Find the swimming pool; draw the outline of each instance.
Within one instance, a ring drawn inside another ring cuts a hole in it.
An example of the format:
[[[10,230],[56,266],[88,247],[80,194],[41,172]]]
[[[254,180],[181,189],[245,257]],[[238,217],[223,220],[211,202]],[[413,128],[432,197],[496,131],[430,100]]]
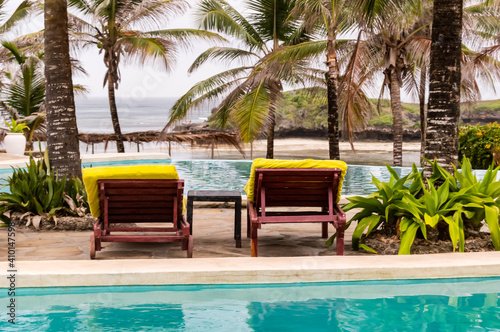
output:
[[[228,190],[238,190],[244,193],[243,188],[248,180],[252,161],[244,160],[240,161],[230,160],[167,160],[152,160],[138,160],[124,161],[102,162],[84,163],[81,167],[95,167],[104,166],[162,164],[168,164],[175,165],[181,179],[185,179],[185,190]],[[344,181],[342,195],[367,195],[373,192],[376,188],[372,183],[372,174],[381,181],[388,181],[390,178],[390,174],[385,166],[348,165],[348,169]],[[0,170],[0,183],[6,183],[6,178],[12,174],[11,169]],[[406,175],[411,172],[411,167],[395,167],[396,172],[400,175]],[[478,176],[484,175],[484,171],[477,171]]]
[[[185,180],[185,190],[199,190],[203,189],[208,190],[238,190],[244,193],[243,188],[248,180],[252,161],[218,160],[173,160],[165,162],[164,160],[133,160],[131,161],[97,162],[89,163],[83,163],[83,167],[90,167],[147,164],[168,164],[175,165],[180,177]],[[343,187],[343,195],[365,195],[369,194],[375,190],[375,186],[371,182],[371,174],[385,181],[389,180],[390,175],[386,168],[381,166],[371,166],[349,165]],[[12,169],[0,170],[0,181],[6,184],[6,178],[12,174]],[[399,173],[405,175],[412,170],[408,167],[399,167],[394,169]]]
[[[239,285],[146,286],[37,288],[18,289],[16,327],[12,327],[4,317],[0,322],[0,330],[5,331],[196,331],[483,331],[500,329],[500,278],[465,278],[463,279],[370,281],[298,284]],[[6,303],[6,289],[0,289],[0,303]]]

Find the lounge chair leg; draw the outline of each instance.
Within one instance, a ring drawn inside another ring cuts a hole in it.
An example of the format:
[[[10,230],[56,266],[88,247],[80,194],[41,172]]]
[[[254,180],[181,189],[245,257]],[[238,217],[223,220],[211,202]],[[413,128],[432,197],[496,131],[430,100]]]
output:
[[[344,237],[345,225],[343,222],[337,229],[337,246],[336,251],[337,255],[343,255],[344,253]]]
[[[322,238],[328,238],[328,222],[323,222],[322,225]]]
[[[252,224],[251,245],[251,257],[258,257],[258,252],[257,248],[258,244],[258,239],[257,235],[258,225],[256,224]]]
[[[250,238],[251,236],[251,226],[250,219],[249,208],[248,204],[250,204],[250,202],[248,202],[247,205],[247,214],[246,212],[247,216],[247,238]]]
[[[187,258],[192,258],[193,254],[193,238],[190,234],[188,241],[187,242]]]
[[[187,250],[188,248],[188,243],[189,239],[186,237],[185,237],[182,239],[181,250]]]
[[[91,235],[90,240],[90,259],[95,259],[96,255],[95,239],[93,235]]]

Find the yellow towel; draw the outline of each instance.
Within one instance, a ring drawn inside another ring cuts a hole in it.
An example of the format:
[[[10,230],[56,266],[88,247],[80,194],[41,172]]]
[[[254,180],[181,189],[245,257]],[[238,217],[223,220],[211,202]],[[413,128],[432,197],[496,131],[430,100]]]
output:
[[[100,217],[99,196],[97,182],[97,180],[106,179],[166,179],[175,180],[179,179],[175,166],[171,165],[149,165],[147,166],[131,166],[109,167],[104,167],[86,168],[82,170],[83,176],[83,181],[85,185],[88,197],[89,205],[92,215],[96,218]]]
[[[244,189],[248,196],[249,201],[253,201],[254,195],[255,169],[258,168],[340,168],[342,171],[338,191],[337,202],[341,199],[341,191],[345,174],[347,170],[347,165],[345,162],[336,160],[315,160],[311,159],[301,160],[279,160],[258,158],[253,161],[251,168],[250,177]]]

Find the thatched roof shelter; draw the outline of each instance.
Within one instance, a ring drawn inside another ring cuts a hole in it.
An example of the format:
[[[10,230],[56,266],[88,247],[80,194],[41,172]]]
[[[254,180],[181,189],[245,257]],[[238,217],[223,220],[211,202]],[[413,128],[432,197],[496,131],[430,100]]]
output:
[[[125,141],[138,144],[138,150],[141,143],[161,142],[170,142],[189,144],[192,146],[203,146],[212,149],[212,155],[215,148],[221,145],[227,145],[235,147],[244,157],[245,155],[241,143],[237,134],[226,132],[203,129],[199,130],[185,131],[171,133],[167,133],[156,131],[135,132],[123,134]],[[82,133],[78,135],[80,141],[92,146],[99,143],[105,143],[104,149],[106,150],[109,142],[116,140],[116,134]],[[35,133],[33,141],[46,141],[46,133]],[[0,134],[0,141],[4,141],[5,131]],[[169,155],[170,153],[170,145],[169,143]]]

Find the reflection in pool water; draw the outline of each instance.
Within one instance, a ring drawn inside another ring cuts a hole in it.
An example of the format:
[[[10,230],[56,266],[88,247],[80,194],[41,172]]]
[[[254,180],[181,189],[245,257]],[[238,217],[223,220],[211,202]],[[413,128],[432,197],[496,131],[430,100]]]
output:
[[[347,282],[316,284],[303,284],[191,286],[161,286],[81,287],[21,289],[16,299],[17,313],[17,322],[15,329],[4,319],[0,320],[0,330],[5,331],[221,331],[439,331],[483,331],[500,329],[500,278],[470,278],[466,279],[443,280]],[[6,292],[0,292],[0,303],[6,302]]]
[[[243,189],[248,179],[251,166],[251,161],[220,160],[171,160],[168,164],[175,165],[179,174],[180,178],[185,180],[185,190],[238,190],[244,193]],[[381,181],[385,182],[390,179],[390,174],[385,166],[348,165],[348,168],[343,187],[342,195],[368,195],[376,189],[372,183],[372,174]],[[89,163],[83,164],[83,167],[114,166],[122,165],[153,164],[165,164],[165,161],[151,160],[136,160],[123,162]],[[0,170],[0,179],[2,183],[6,183],[7,177],[11,175],[12,171],[9,169],[5,170]],[[411,167],[395,167],[396,172],[403,176],[411,172]],[[478,176],[484,175],[484,171],[477,171]]]

